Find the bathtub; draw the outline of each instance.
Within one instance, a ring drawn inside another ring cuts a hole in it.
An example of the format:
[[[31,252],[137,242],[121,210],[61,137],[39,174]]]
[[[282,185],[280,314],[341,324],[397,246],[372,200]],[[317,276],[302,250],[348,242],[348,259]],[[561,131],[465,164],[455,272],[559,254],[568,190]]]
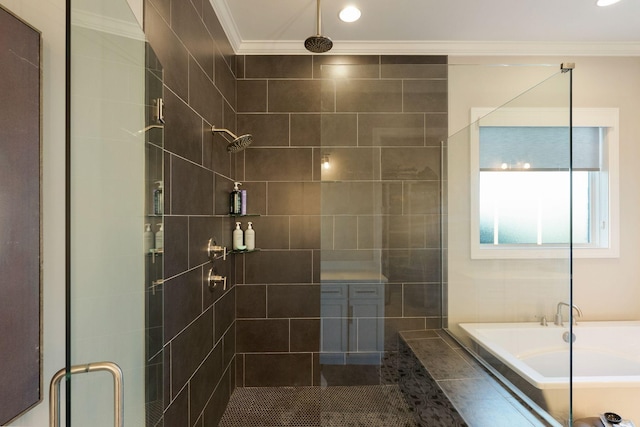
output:
[[[537,323],[463,323],[459,325],[477,346],[475,351],[519,389],[560,422],[565,423],[569,413],[569,344],[562,338],[569,328],[552,325],[542,326]],[[634,420],[636,424],[640,422],[640,321],[613,321],[609,322],[581,322],[572,328],[576,339],[573,345],[573,418],[578,419],[609,411],[618,413],[625,418]]]

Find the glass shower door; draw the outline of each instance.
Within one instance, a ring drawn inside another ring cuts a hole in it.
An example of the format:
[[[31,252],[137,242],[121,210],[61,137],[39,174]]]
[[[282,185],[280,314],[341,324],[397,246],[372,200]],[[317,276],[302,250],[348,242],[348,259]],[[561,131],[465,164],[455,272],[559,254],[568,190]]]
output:
[[[446,178],[443,182],[443,206],[447,215],[443,230],[444,288],[446,301],[445,328],[532,411],[537,411],[543,425],[571,425],[571,342],[562,340],[563,331],[571,329],[572,311],[563,305],[572,303],[572,242],[577,233],[573,223],[579,212],[577,205],[572,203],[572,181],[575,177],[571,162],[571,71],[537,67],[493,67],[451,66],[449,70],[451,123],[455,132],[446,141]],[[484,392],[466,396],[463,414],[480,422],[489,422],[498,414],[481,409],[491,406],[500,409],[500,418],[521,417],[523,407],[514,399],[506,399],[496,391],[495,383],[484,377],[473,380]],[[493,87],[504,86],[510,81],[521,81],[545,74],[544,79],[516,97],[496,104],[494,99],[487,102],[486,95]],[[564,317],[564,327],[554,324],[554,315],[559,306]],[[499,104],[499,108],[473,108],[490,106]],[[552,357],[556,363],[550,371]],[[573,182],[573,191],[579,185]]]
[[[122,370],[124,381],[124,426],[145,426],[145,258],[143,254],[143,235],[145,219],[145,40],[144,35],[125,0],[73,0],[71,5],[70,126],[70,153],[68,157],[70,242],[68,293],[67,367],[103,362],[113,362]],[[71,375],[70,413],[66,413],[67,423],[76,426],[114,426],[113,380],[106,372]]]

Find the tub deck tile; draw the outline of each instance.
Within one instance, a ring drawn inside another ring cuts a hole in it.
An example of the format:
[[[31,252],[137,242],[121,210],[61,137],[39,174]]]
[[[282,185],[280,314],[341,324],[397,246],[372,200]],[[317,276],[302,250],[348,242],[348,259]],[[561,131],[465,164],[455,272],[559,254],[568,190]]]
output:
[[[420,407],[421,400],[443,402],[453,406],[453,411],[461,416],[470,427],[514,427],[548,426],[549,424],[535,415],[507,390],[481,365],[445,332],[439,331],[432,331],[400,333],[401,340],[408,351],[412,352],[420,365],[405,374],[418,376],[417,381],[421,383],[420,390],[415,391],[417,395],[412,405]],[[437,412],[437,405],[426,405]],[[430,426],[435,424],[425,424]]]

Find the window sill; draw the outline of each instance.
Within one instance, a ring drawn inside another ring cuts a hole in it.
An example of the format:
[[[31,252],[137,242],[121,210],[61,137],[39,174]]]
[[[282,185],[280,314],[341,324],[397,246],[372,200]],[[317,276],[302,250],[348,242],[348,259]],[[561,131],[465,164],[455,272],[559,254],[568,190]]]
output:
[[[562,247],[538,247],[516,248],[512,246],[502,246],[484,245],[480,246],[476,245],[471,247],[471,259],[568,259],[571,255],[575,258],[589,258],[593,259],[600,258],[619,258],[619,251],[617,247],[603,248],[591,247],[593,248],[574,248],[571,252],[568,246]]]

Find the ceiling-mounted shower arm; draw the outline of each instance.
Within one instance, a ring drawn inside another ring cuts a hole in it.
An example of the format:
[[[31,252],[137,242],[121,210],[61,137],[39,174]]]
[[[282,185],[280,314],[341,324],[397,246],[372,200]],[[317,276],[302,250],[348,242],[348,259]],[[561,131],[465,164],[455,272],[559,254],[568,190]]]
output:
[[[305,48],[309,51],[313,53],[324,53],[328,51],[333,47],[333,43],[330,38],[322,35],[321,32],[321,4],[320,0],[317,0],[317,28],[316,35],[307,38],[304,43]]]
[[[317,36],[321,36],[321,0],[317,0],[317,30],[316,34]]]

